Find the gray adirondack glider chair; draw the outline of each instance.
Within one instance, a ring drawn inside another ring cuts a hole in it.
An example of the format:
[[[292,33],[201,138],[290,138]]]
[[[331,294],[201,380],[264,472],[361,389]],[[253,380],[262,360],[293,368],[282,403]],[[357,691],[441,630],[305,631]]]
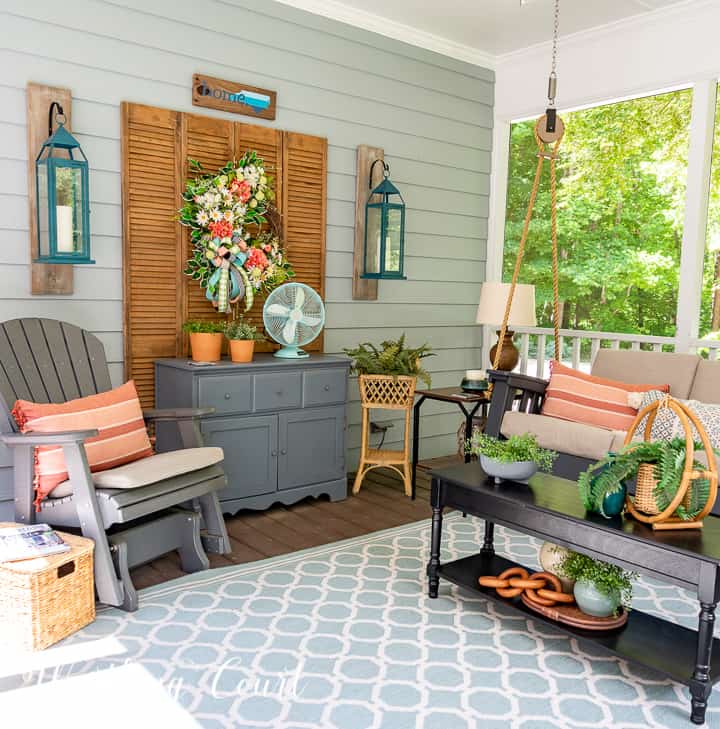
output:
[[[216,491],[226,486],[226,477],[219,463],[127,490],[94,487],[82,441],[98,433],[92,430],[48,434],[20,433],[10,411],[17,399],[58,403],[112,389],[104,347],[97,337],[73,325],[49,319],[16,319],[0,324],[0,440],[13,451],[16,521],[28,524],[35,522],[33,495],[34,446],[62,445],[69,474],[70,495],[44,500],[38,520],[59,527],[76,528],[95,542],[95,580],[99,601],[131,611],[137,609],[138,597],[128,571],[133,567],[177,549],[184,571],[193,572],[209,568],[206,552],[230,553],[230,545]],[[176,422],[182,448],[202,447],[202,437],[195,419],[213,412],[207,409],[154,410],[143,413],[147,422]]]

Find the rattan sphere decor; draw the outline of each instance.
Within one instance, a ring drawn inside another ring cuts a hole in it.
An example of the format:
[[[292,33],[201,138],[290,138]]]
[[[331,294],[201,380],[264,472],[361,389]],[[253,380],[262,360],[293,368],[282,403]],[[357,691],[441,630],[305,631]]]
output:
[[[637,520],[651,525],[653,529],[660,530],[701,528],[703,519],[711,510],[717,496],[718,484],[718,474],[715,454],[705,429],[694,413],[683,403],[669,396],[652,403],[639,412],[628,432],[625,441],[625,445],[631,444],[636,433],[644,421],[643,439],[649,442],[653,424],[659,412],[669,408],[680,421],[685,434],[686,448],[685,466],[679,487],[670,504],[662,511],[658,509],[654,496],[654,490],[657,484],[653,464],[642,464],[638,471],[636,493],[634,497],[628,495],[626,503],[628,513]],[[707,479],[709,483],[709,491],[706,503],[692,521],[684,520],[674,514],[680,505],[689,503],[692,482],[699,479]],[[708,464],[706,471],[694,468],[695,454],[693,428],[697,431],[707,457]]]

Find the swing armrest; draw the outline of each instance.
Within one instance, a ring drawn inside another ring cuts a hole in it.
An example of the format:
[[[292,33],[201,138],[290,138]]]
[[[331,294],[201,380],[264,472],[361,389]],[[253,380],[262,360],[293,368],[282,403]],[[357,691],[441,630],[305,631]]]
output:
[[[37,432],[0,434],[0,439],[7,447],[34,446],[61,446],[81,443],[90,438],[98,435],[98,431],[93,429],[88,430],[51,432],[43,433]]]
[[[495,370],[489,370],[488,376],[493,388],[486,426],[484,432],[488,435],[497,438],[501,437],[501,427],[506,412],[512,410],[514,402],[519,398],[521,410],[530,407],[530,412],[539,412],[548,383],[546,380],[518,373]]]

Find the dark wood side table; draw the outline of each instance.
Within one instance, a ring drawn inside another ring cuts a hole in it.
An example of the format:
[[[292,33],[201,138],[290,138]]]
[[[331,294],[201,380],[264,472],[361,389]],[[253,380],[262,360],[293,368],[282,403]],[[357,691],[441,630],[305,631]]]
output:
[[[690,688],[691,697],[691,721],[697,724],[703,724],[712,685],[720,680],[720,639],[713,637],[716,605],[720,599],[720,517],[706,517],[702,530],[654,531],[648,525],[618,517],[607,520],[600,516],[586,513],[574,482],[551,475],[536,474],[527,485],[508,481],[497,486],[483,472],[479,464],[471,463],[433,471],[431,496],[432,516],[431,554],[427,569],[430,598],[437,598],[441,578],[512,608],[535,621],[551,624],[555,629],[602,646],[610,652],[656,671]],[[518,564],[494,552],[494,526],[496,522],[521,533],[562,545],[585,554],[690,590],[696,595],[699,611],[697,630],[692,630],[635,609],[630,612],[627,624],[618,630],[594,633],[554,622],[525,606],[519,598],[503,599],[493,589],[481,587],[477,582],[480,575],[495,575]],[[441,563],[440,554],[443,511],[447,507],[485,519],[484,543],[478,553],[451,562]]]
[[[411,497],[414,501],[416,494],[416,474],[419,457],[419,440],[420,408],[426,399],[453,403],[457,404],[465,417],[465,434],[472,433],[473,420],[479,408],[482,407],[482,415],[486,419],[490,398],[488,392],[474,393],[468,393],[457,387],[442,388],[415,391],[418,398],[414,406],[413,413],[412,473],[412,493]],[[470,453],[465,453],[465,463],[470,462],[471,458]]]

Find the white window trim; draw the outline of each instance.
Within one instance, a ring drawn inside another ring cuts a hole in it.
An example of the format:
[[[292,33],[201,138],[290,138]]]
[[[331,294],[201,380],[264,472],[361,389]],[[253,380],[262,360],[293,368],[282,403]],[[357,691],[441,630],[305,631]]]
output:
[[[677,312],[676,351],[683,352],[693,351],[692,343],[698,336],[707,221],[718,79],[713,76],[692,83],[693,96],[689,134],[688,165]],[[512,120],[495,117],[494,122],[491,164],[491,180],[486,277],[488,281],[502,281],[502,269],[509,163],[510,135]],[[483,333],[483,358],[487,361],[489,349],[496,340],[491,327],[485,327]],[[592,105],[597,106],[612,103],[617,100],[609,100]],[[630,98],[652,95],[645,93]]]

